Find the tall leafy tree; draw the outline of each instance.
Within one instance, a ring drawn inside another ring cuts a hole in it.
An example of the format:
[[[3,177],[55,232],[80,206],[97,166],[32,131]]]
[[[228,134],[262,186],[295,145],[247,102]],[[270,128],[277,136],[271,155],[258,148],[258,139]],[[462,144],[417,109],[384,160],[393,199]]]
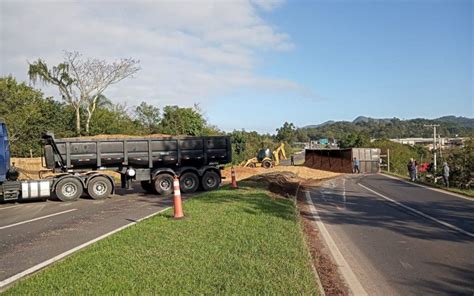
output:
[[[161,119],[160,116],[160,109],[152,105],[145,103],[147,102],[143,102],[135,108],[135,116],[137,121],[146,129],[147,133],[152,134],[158,132],[159,124]]]
[[[188,135],[195,136],[202,135],[204,130],[206,126],[206,121],[200,113],[196,110],[192,108],[181,108],[177,106],[166,106],[163,110],[163,117],[160,124],[160,130],[164,133],[174,135]]]
[[[41,146],[41,134],[46,131],[52,131],[59,136],[71,136],[73,132],[73,118],[74,110],[70,107],[51,98],[44,98],[42,93],[23,83],[17,83],[15,79],[11,77],[0,78],[0,117],[4,118],[7,124],[10,137],[12,155],[23,157],[30,155],[30,151],[35,155],[39,155]]]
[[[284,125],[276,130],[277,132],[276,138],[280,141],[289,143],[291,145],[296,140],[297,136],[296,132],[296,128],[293,123],[285,122]]]
[[[50,67],[42,60],[38,58],[38,60],[29,65],[28,75],[33,83],[35,83],[39,80],[45,84],[50,84],[58,87],[58,89],[64,101],[68,103],[75,111],[75,121],[76,133],[79,135],[81,131],[81,107],[83,99],[82,97],[78,95],[74,88],[76,82],[70,73],[70,65],[67,63],[61,63],[56,66]]]

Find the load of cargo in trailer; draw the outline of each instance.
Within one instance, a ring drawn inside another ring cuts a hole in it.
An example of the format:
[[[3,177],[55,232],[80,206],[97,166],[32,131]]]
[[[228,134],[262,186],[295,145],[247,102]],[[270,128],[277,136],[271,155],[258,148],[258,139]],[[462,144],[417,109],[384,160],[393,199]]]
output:
[[[105,199],[115,192],[115,183],[113,178],[103,171],[114,171],[120,173],[122,187],[130,189],[134,181],[139,181],[146,192],[166,195],[173,192],[173,176],[178,176],[180,180],[180,188],[183,193],[192,193],[199,189],[206,190],[212,190],[218,188],[221,182],[223,165],[232,161],[231,141],[230,137],[224,136],[202,137],[167,137],[145,138],[97,139],[56,139],[52,133],[47,133],[43,135],[45,167],[56,174],[39,180],[18,181],[18,172],[10,164],[10,157],[8,136],[5,122],[0,121],[0,201],[13,201],[35,199],[47,199],[53,192],[61,201],[72,201],[76,200],[85,193],[94,199]]]

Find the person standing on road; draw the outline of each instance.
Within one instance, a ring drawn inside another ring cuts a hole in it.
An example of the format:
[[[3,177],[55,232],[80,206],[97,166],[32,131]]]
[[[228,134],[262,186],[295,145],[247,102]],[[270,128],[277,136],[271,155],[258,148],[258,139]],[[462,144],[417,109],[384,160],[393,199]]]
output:
[[[291,155],[290,159],[291,161],[291,165],[294,166],[295,165],[294,160],[294,155]]]
[[[359,175],[360,171],[360,161],[355,157],[354,156],[353,165],[353,173],[356,173],[356,171]]]
[[[417,161],[415,159],[414,163],[415,173],[415,180],[418,181],[418,165],[419,165]]]
[[[443,179],[446,186],[447,187],[449,188],[449,179],[450,169],[446,161],[445,163],[444,161],[443,166]]]
[[[416,167],[415,162],[413,158],[411,158],[407,165],[408,172],[409,172],[410,179],[413,183],[415,181]]]

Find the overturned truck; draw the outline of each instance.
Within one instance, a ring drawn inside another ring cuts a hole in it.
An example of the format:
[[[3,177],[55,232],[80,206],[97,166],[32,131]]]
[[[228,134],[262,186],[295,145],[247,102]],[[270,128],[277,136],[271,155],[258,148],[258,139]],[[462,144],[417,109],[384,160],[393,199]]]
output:
[[[224,164],[231,162],[232,158],[231,143],[230,137],[223,136],[209,137],[170,137],[148,138],[100,139],[56,139],[52,133],[46,133],[43,137],[45,167],[56,174],[39,180],[18,181],[18,171],[9,165],[8,139],[4,122],[3,127],[2,136],[3,162],[5,174],[0,180],[0,201],[12,200],[47,199],[53,191],[61,201],[70,201],[77,200],[84,192],[94,199],[104,199],[115,192],[115,179],[104,171],[112,171],[120,174],[121,183],[122,187],[130,189],[133,181],[139,181],[144,190],[151,193],[164,194],[169,194],[173,192],[173,181],[175,176],[179,176],[181,192],[186,193],[192,193],[199,189],[206,190],[212,190],[218,188],[221,182],[221,170]]]
[[[380,158],[381,156],[380,149],[376,148],[348,148],[344,149],[305,149],[305,166],[312,168],[343,173],[353,173],[353,162],[354,158],[358,158],[360,165],[359,169],[363,173],[378,173],[380,170]]]

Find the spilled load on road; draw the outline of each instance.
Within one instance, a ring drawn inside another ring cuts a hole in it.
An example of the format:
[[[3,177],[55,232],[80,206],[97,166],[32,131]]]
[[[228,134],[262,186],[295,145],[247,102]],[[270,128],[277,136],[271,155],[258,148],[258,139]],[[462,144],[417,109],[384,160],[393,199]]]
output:
[[[100,139],[83,139],[79,138],[65,139],[55,139],[53,134],[47,132],[43,137],[45,166],[56,174],[40,180],[18,181],[18,174],[14,175],[15,169],[10,167],[8,137],[5,123],[0,120],[0,197],[0,201],[34,199],[46,199],[53,191],[62,201],[72,201],[78,199],[84,192],[94,199],[101,199],[107,197],[115,191],[114,179],[103,171],[114,171],[120,174],[122,188],[131,188],[133,181],[140,181],[143,189],[150,193],[169,194],[173,192],[173,176],[180,176],[180,188],[183,193],[193,193],[199,188],[205,190],[212,190],[218,188],[221,182],[221,170],[224,164],[231,162],[232,158],[231,143],[230,137],[223,136],[207,137],[175,137]]]

